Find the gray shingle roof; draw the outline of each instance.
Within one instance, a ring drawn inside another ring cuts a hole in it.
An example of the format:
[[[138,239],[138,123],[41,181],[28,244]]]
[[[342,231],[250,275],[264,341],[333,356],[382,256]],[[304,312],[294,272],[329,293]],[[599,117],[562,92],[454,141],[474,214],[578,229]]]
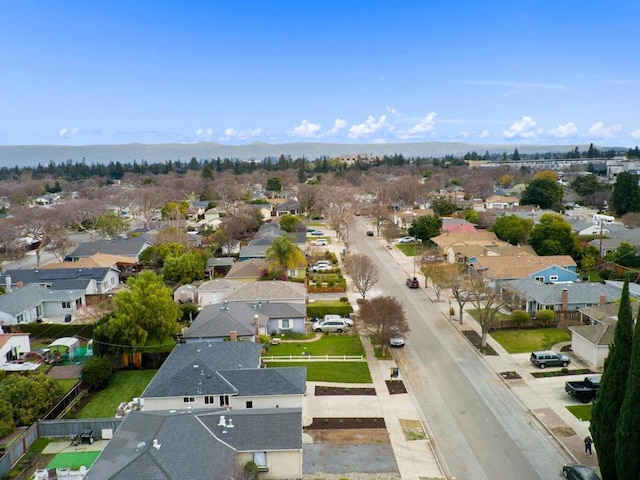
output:
[[[128,239],[108,240],[100,240],[93,242],[80,243],[76,249],[69,256],[73,258],[79,258],[88,257],[96,253],[102,253],[125,256],[136,257],[144,249],[146,244],[151,245],[142,235]]]
[[[54,289],[85,289],[91,280],[102,281],[111,269],[109,268],[52,268],[50,269],[12,269],[4,272],[5,277],[10,277],[13,285],[20,281],[25,285],[35,283],[50,285]]]
[[[240,396],[294,395],[303,395],[306,390],[306,367],[289,367],[287,368],[277,368],[232,370],[219,372],[221,376],[236,388]]]
[[[84,295],[84,290],[54,290],[35,284],[30,284],[21,288],[17,288],[10,292],[0,296],[0,311],[15,316],[48,301],[74,301]]]
[[[274,281],[260,281],[247,283],[225,297],[229,301],[240,301],[249,302],[268,301],[272,302],[283,301],[304,301],[307,295],[305,285],[301,283],[292,282]]]
[[[186,395],[231,394],[237,394],[236,389],[217,373],[218,371],[259,367],[262,348],[261,344],[246,342],[199,342],[195,343],[177,345],[144,391],[141,397],[145,398],[156,397],[177,397]]]
[[[547,305],[560,305],[562,302],[562,293],[565,288],[568,292],[568,299],[569,305],[573,304],[584,305],[593,305],[599,303],[600,295],[605,295],[608,302],[613,302],[619,299],[621,294],[620,290],[611,286],[596,282],[565,283],[553,284],[547,284],[531,279],[519,279],[515,280],[507,280],[499,282],[509,290],[515,291],[523,298],[534,300],[540,304]]]
[[[615,326],[613,325],[606,325],[589,325],[569,327],[569,330],[584,338],[592,344],[602,346],[610,345],[613,343]]]

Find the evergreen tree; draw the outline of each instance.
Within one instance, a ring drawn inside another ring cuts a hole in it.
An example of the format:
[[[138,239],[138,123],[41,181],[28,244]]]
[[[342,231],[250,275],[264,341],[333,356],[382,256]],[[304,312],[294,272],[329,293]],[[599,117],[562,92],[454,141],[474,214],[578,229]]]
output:
[[[640,410],[638,406],[640,402],[640,328],[635,327],[628,377],[626,381],[627,388],[622,404],[615,434],[615,461],[617,478],[621,480],[637,480],[640,476],[640,438]]]
[[[618,216],[621,216],[627,213],[640,211],[640,191],[638,187],[638,177],[628,172],[620,172],[617,176],[613,191],[611,195],[611,201],[612,207]]]
[[[515,161],[520,161],[521,159],[519,152],[517,148],[516,147],[512,156],[512,160]]]
[[[604,365],[604,370],[598,395],[593,404],[590,431],[596,447],[601,446],[598,451],[599,464],[603,480],[617,480],[615,437],[617,425],[625,395],[630,364],[633,338],[632,325],[633,321],[629,293],[628,278],[624,284],[621,296],[617,323],[615,328],[613,344],[609,348],[609,353]]]

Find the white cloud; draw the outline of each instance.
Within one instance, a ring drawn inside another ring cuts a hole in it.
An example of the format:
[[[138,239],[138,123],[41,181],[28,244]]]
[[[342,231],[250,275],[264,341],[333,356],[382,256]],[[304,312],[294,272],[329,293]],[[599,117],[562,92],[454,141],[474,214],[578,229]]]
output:
[[[506,139],[522,138],[523,139],[535,139],[544,132],[542,128],[535,129],[536,121],[528,116],[523,116],[521,121],[513,123],[508,130],[503,131],[503,134]]]
[[[318,138],[322,138],[332,136],[334,136],[338,134],[348,126],[348,122],[346,120],[337,118],[335,121],[331,129],[324,132],[318,135],[317,134]]]
[[[233,128],[226,128],[223,136],[219,138],[221,141],[240,140],[245,140],[261,136],[264,132],[262,128],[242,130],[239,131]]]
[[[490,133],[488,130],[483,130],[479,135],[480,138],[485,138],[489,137]]]
[[[200,140],[210,140],[213,135],[214,132],[212,128],[205,128],[207,129],[198,128],[195,133],[197,138]]]
[[[292,135],[300,137],[316,137],[320,130],[321,126],[319,123],[315,123],[309,122],[305,119],[303,119],[302,123],[294,128],[291,132]]]
[[[613,137],[621,128],[621,125],[615,125],[608,127],[605,126],[603,122],[597,122],[593,125],[592,125],[588,131],[587,136],[593,138],[597,138],[604,139]]]
[[[635,130],[630,133],[630,136],[635,139],[640,139],[640,129],[636,130]]]
[[[564,138],[573,137],[577,135],[579,131],[577,127],[576,127],[572,121],[564,125],[560,125],[554,129],[549,130],[548,134],[556,138]]]
[[[69,138],[74,137],[80,132],[79,128],[70,128],[64,127],[59,130],[58,134],[59,138]]]
[[[348,136],[353,139],[366,138],[374,134],[383,129],[392,130],[388,125],[386,116],[382,115],[377,122],[373,116],[368,116],[367,120],[363,123],[354,125],[351,126]]]
[[[407,131],[398,132],[397,137],[401,139],[412,139],[423,138],[427,136],[434,131],[435,123],[435,117],[438,115],[434,112],[431,112],[425,117]]]
[[[386,108],[387,112],[396,117],[400,117],[401,116],[400,114],[395,107],[387,106]]]

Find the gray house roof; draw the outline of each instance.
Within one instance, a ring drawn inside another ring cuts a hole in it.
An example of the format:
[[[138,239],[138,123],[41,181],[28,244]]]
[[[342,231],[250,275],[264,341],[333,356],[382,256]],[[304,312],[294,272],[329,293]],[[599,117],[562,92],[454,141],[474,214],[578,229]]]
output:
[[[239,337],[253,335],[255,332],[255,315],[258,315],[260,327],[265,327],[267,318],[261,311],[255,310],[250,306],[244,303],[237,302],[207,305],[199,312],[193,323],[182,337],[189,338],[208,338],[229,337],[230,331],[235,330]]]
[[[46,269],[11,269],[4,272],[5,279],[10,276],[12,285],[16,286],[17,282],[21,282],[25,285],[34,283],[49,286],[53,289],[86,289],[91,280],[98,282],[103,281],[112,268],[48,268]]]
[[[234,291],[224,298],[229,301],[260,302],[281,302],[285,301],[294,302],[304,302],[307,296],[305,284],[293,282],[274,281],[260,281],[247,283]]]
[[[88,472],[85,478],[89,480],[189,480],[200,478],[219,480],[228,479],[233,470],[236,451],[300,450],[302,446],[302,418],[301,409],[282,409],[223,410],[205,413],[180,411],[132,412],[127,416]],[[225,426],[221,426],[221,416],[225,417]],[[230,419],[234,428],[227,427]]]
[[[200,342],[196,343],[178,344],[173,350],[142,394],[141,398],[160,397],[170,397],[191,395],[237,394],[237,390],[218,373],[219,371],[252,368],[259,368],[262,345],[250,342]]]
[[[602,324],[600,325],[593,325],[575,326],[569,327],[569,330],[582,337],[594,345],[601,346],[610,345],[613,343],[615,326]]]
[[[82,258],[91,256],[96,253],[102,253],[132,257],[137,257],[147,247],[152,244],[142,236],[138,236],[133,238],[112,240],[100,240],[93,242],[80,243],[76,249],[69,256],[73,258]]]
[[[593,305],[599,303],[601,294],[605,296],[607,302],[614,302],[620,298],[621,291],[615,287],[596,282],[565,283],[553,284],[545,284],[532,279],[528,279],[507,280],[500,282],[506,289],[515,292],[522,298],[535,301],[543,305],[560,305],[562,302],[562,294],[563,290],[568,290],[568,301],[569,305],[575,304],[580,305]]]
[[[282,368],[268,368],[220,371],[220,375],[237,389],[238,395],[245,396],[286,395],[303,395],[306,390],[306,367],[284,367]]]
[[[20,288],[15,289],[10,292],[0,296],[0,311],[15,316],[48,301],[74,301],[84,295],[84,291],[74,290],[54,290],[35,284],[30,284]]]

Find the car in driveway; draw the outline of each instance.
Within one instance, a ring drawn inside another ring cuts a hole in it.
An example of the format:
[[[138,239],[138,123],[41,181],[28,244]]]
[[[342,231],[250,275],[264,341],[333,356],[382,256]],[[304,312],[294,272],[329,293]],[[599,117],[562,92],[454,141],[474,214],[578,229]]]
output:
[[[345,317],[341,317],[340,315],[334,314],[326,314],[323,319],[324,321],[337,320],[343,320],[348,326],[352,326],[355,324],[354,323],[353,319]]]
[[[326,246],[328,245],[328,241],[325,239],[319,239],[312,241],[312,244],[316,246]]]
[[[406,284],[409,288],[414,289],[420,288],[419,279],[418,281],[417,277],[410,277],[406,279]]]
[[[333,269],[331,265],[323,264],[319,265],[315,265],[311,267],[311,271],[314,272],[325,272],[330,271]]]
[[[563,466],[562,474],[566,478],[572,480],[601,480],[595,471],[590,467],[582,465],[576,464],[568,464]]]
[[[400,238],[398,241],[398,243],[412,243],[416,241],[416,238],[412,236],[407,236]]]
[[[392,347],[401,348],[399,347],[404,347],[405,343],[405,341],[403,337],[399,335],[394,335],[390,338],[389,345]]]
[[[314,230],[310,232],[309,231],[310,235],[317,236],[321,236],[325,235],[323,231],[319,230]]]
[[[531,353],[530,360],[531,363],[542,369],[546,368],[548,366],[558,366],[567,367],[571,361],[569,357],[565,355],[548,350],[543,351],[535,351]]]
[[[332,332],[341,333],[347,330],[349,326],[343,319],[332,319],[330,320],[324,320],[317,322],[313,324],[312,328],[314,332]]]

